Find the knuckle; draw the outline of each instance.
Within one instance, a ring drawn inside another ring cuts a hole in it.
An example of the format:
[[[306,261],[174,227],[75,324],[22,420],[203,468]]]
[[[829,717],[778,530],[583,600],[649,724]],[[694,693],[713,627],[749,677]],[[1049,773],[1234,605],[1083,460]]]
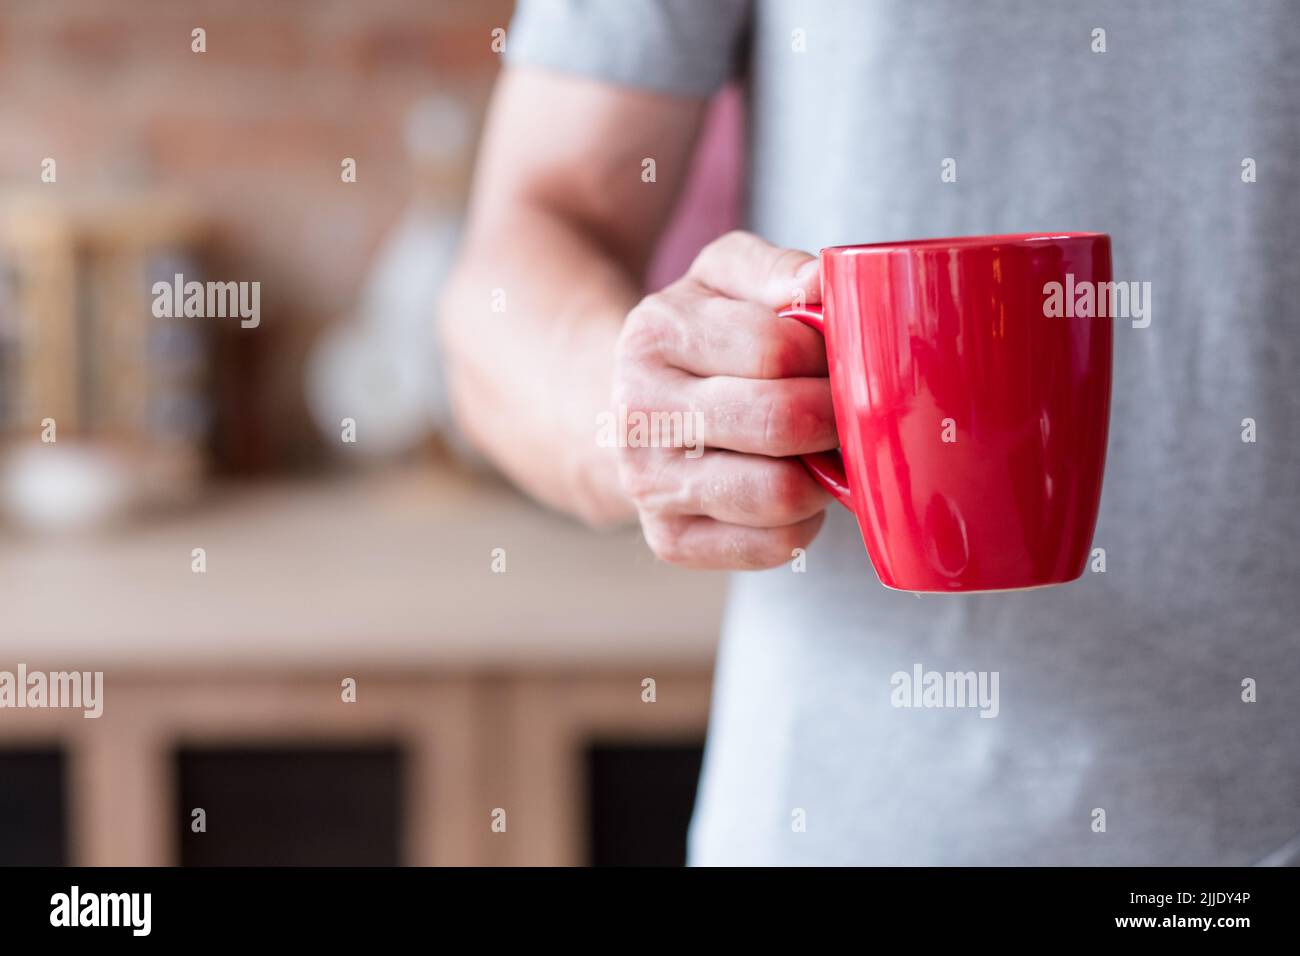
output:
[[[637,507],[642,516],[661,516],[672,511],[681,501],[680,482],[674,482],[665,472],[667,461],[657,449],[632,447],[620,448],[619,472],[620,483],[624,491]]]
[[[789,447],[794,436],[794,418],[790,403],[787,398],[778,392],[762,399],[758,406],[764,446],[770,450],[779,450]]]
[[[686,551],[684,545],[681,525],[674,521],[642,515],[642,533],[648,547],[657,558],[667,563],[674,564],[681,563],[686,560]]]
[[[775,384],[755,408],[766,446],[771,454],[786,455],[812,450],[834,433],[834,415],[827,388],[818,383],[789,379]]]
[[[611,389],[611,401],[616,411],[621,406],[631,411],[639,408],[647,402],[648,388],[643,375],[626,365],[615,367],[614,377]]]
[[[620,449],[620,481],[625,492],[639,508],[643,509],[649,506],[657,490],[657,480],[653,471],[645,466],[645,455],[638,453],[638,449],[625,449]]]
[[[657,293],[645,297],[628,313],[619,336],[616,351],[617,360],[624,363],[640,361],[660,353],[670,311],[662,295]]]

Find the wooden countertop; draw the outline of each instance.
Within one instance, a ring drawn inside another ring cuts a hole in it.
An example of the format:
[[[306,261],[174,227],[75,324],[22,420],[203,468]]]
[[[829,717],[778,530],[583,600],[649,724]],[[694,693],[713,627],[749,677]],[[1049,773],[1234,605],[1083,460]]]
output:
[[[599,534],[543,510],[497,482],[444,468],[427,468],[299,483],[217,488],[194,510],[77,538],[0,537],[0,669],[24,662],[32,667],[284,669],[433,670],[704,666],[713,658],[726,576],[672,569],[655,560],[634,530]],[[191,550],[206,548],[207,573],[191,571]],[[494,548],[506,549],[506,573],[491,571]]]

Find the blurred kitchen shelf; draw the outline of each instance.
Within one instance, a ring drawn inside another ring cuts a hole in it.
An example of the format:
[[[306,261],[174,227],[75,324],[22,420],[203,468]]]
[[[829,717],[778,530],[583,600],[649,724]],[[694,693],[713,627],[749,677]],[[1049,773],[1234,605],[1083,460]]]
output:
[[[499,483],[446,466],[322,480],[217,489],[197,509],[76,538],[38,538],[0,531],[0,568],[4,613],[0,621],[0,659],[79,669],[260,668],[316,671],[362,664],[372,672],[412,667],[466,669],[627,666],[700,667],[711,661],[721,616],[725,575],[675,570],[656,561],[634,530],[598,534],[543,510]],[[206,574],[190,570],[193,548],[206,549]],[[506,573],[492,572],[493,550],[505,549]]]

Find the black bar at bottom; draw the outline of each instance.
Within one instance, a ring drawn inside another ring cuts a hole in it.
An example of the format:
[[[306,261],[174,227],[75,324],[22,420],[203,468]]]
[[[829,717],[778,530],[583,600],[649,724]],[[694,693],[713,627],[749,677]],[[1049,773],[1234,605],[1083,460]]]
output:
[[[1041,938],[1042,931],[1067,936],[1186,940],[1196,935],[1229,944],[1256,933],[1292,935],[1296,921],[1300,871],[1292,869],[897,869],[753,870],[359,869],[235,868],[167,869],[15,868],[0,870],[0,923],[6,943],[36,937],[93,942],[133,938],[181,942],[403,940],[451,941],[447,933],[464,931],[493,942],[510,929],[528,932],[535,941],[557,934],[573,939],[599,924],[653,937],[676,925],[686,933],[699,924],[739,937],[783,930],[821,936],[831,927],[842,927],[862,942],[897,931],[929,943],[949,937],[985,941]]]

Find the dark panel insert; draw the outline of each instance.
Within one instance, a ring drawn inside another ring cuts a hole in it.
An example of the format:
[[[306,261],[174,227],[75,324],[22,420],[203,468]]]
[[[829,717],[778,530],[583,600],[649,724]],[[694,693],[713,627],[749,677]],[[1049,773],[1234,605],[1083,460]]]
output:
[[[603,741],[592,744],[587,753],[589,812],[589,843],[591,864],[598,866],[682,866],[686,859],[686,840],[702,759],[703,745],[695,742],[667,743],[626,743]]]
[[[239,865],[258,866],[389,866],[401,864],[403,756],[398,746],[341,747],[334,746],[183,748],[176,755],[180,863],[187,866]],[[192,809],[205,809],[207,832],[192,832]]]
[[[0,750],[0,866],[58,866],[67,864],[65,780],[65,757],[60,749],[14,749]]]

